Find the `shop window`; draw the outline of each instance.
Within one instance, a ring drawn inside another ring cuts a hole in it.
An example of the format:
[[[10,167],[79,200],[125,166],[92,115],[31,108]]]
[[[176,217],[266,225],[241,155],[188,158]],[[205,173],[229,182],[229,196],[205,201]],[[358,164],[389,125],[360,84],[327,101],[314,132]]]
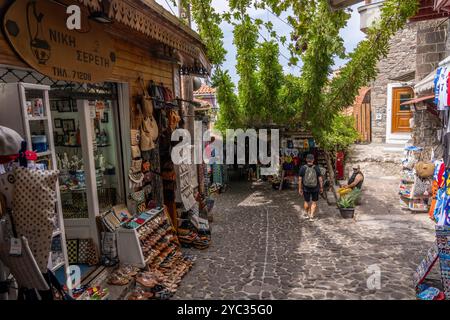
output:
[[[90,107],[95,111],[95,117],[93,121],[93,131],[95,134],[94,143],[96,178],[100,212],[104,212],[108,210],[113,206],[117,205],[119,201],[124,201],[121,198],[121,193],[118,188],[120,182],[118,172],[119,165],[117,156],[119,153],[118,147],[116,143],[117,139],[113,113],[113,101],[109,100],[98,100],[89,102]]]
[[[58,168],[60,172],[59,182],[60,186],[62,207],[64,219],[88,219],[88,203],[86,193],[87,192],[85,166],[83,162],[82,149],[82,144],[80,130],[80,114],[77,109],[76,101],[69,98],[64,99],[51,99],[50,103],[54,129],[54,137]]]
[[[412,99],[413,97],[414,96],[410,93],[405,93],[407,94],[400,94],[400,111],[407,111],[407,112],[411,111],[411,106],[409,105],[401,105],[404,103]]]
[[[61,175],[59,179],[63,212],[64,219],[89,219],[88,197],[89,187],[86,179],[89,172],[86,168],[94,166],[89,166],[83,156],[83,150],[86,146],[87,141],[83,141],[80,126],[82,114],[77,108],[77,101],[69,98],[63,99],[51,99],[52,118],[54,123],[54,135],[58,166]],[[117,188],[120,184],[118,158],[119,150],[117,142],[113,100],[89,100],[90,116],[90,124],[92,128],[92,142],[94,154],[95,169],[95,177],[98,199],[99,212],[105,212],[122,200],[121,191]]]

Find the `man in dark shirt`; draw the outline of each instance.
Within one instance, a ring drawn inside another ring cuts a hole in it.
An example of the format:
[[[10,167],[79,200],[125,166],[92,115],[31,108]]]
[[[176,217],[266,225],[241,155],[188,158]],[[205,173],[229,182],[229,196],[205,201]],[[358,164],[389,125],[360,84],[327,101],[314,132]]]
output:
[[[307,164],[302,167],[299,172],[299,194],[304,197],[304,208],[310,220],[310,221],[314,221],[317,208],[317,203],[319,200],[319,193],[323,193],[323,178],[321,173],[319,167],[314,165],[314,156],[310,153],[306,158]]]

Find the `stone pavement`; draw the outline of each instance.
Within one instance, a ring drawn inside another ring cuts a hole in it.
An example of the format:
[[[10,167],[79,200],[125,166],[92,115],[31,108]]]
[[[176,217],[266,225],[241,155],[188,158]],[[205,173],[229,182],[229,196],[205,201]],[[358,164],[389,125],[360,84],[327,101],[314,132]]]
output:
[[[394,177],[375,176],[367,177],[363,203],[358,210],[357,221],[341,219],[337,209],[329,206],[322,199],[320,204],[319,221],[307,222],[301,211],[302,203],[294,190],[273,191],[267,183],[238,183],[231,186],[226,193],[217,197],[212,226],[213,240],[211,247],[205,251],[189,250],[197,256],[196,265],[184,279],[174,299],[414,299],[415,295],[411,281],[412,272],[434,240],[433,225],[425,215],[413,215],[398,209],[398,200],[396,189],[399,180]],[[381,275],[381,289],[368,289],[367,280],[379,271]]]

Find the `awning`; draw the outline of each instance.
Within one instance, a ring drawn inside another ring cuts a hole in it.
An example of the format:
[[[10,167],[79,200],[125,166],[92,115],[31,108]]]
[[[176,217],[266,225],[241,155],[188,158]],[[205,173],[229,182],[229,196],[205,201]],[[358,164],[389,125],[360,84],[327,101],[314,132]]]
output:
[[[439,10],[445,11],[449,11],[450,9],[450,0],[435,0],[434,6],[434,10],[440,11]]]
[[[437,73],[437,69],[436,69],[415,85],[414,90],[416,94],[420,94],[427,91],[432,90],[434,90],[434,81]],[[450,56],[445,59],[439,63],[439,67],[448,66],[450,66]]]
[[[431,96],[427,96],[413,99],[408,101],[401,104],[402,106],[407,105],[415,104],[420,102],[424,102],[428,100],[432,100],[436,97],[433,95],[429,95]]]
[[[415,85],[414,90],[416,94],[420,94],[426,91],[433,90],[434,90],[434,82],[437,71],[437,69],[436,69]]]

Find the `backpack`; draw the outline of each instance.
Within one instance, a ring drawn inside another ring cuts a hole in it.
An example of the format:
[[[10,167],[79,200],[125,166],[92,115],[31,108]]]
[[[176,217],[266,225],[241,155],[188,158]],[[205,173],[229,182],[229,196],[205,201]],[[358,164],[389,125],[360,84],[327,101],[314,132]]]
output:
[[[304,186],[310,188],[314,188],[318,186],[318,181],[317,172],[315,166],[306,166],[305,177],[304,175],[303,184]]]

